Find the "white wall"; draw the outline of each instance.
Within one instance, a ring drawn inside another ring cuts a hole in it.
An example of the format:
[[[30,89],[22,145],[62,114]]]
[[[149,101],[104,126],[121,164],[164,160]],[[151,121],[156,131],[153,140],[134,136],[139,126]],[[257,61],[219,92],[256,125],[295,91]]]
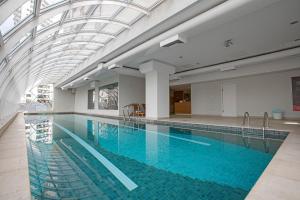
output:
[[[216,82],[211,82],[196,84],[192,84],[191,87],[191,96],[192,110],[192,114],[205,115],[221,115],[222,113],[221,100],[221,82],[219,81],[214,81]]]
[[[192,114],[209,115],[222,115],[222,100],[221,89],[223,84],[236,84],[237,89],[236,93],[237,115],[242,116],[245,111],[249,112],[251,116],[262,116],[265,111],[269,112],[271,115],[272,109],[277,108],[284,110],[286,118],[300,118],[300,112],[292,112],[292,92],[291,77],[300,76],[300,70],[291,70],[289,71],[280,72],[250,76],[209,82],[197,83],[193,83],[191,87],[192,89]]]
[[[119,83],[120,81],[119,88],[119,98],[120,96],[119,103],[119,107],[121,108],[129,104],[134,103],[139,103],[144,104],[145,102],[145,80],[146,79],[137,77],[121,75],[119,77]]]
[[[68,90],[62,90],[59,88],[54,88],[53,93],[54,91],[53,102],[53,111],[56,112],[74,112],[75,94]]]
[[[110,115],[114,116],[119,115],[119,110],[107,110],[89,109],[87,108],[88,104],[88,90],[92,88],[90,84],[87,84],[81,87],[77,88],[76,87],[75,100],[75,104],[74,108],[75,112],[86,113],[91,114]],[[114,83],[119,82],[119,76],[115,75],[117,76],[112,77],[108,77],[98,82],[97,87],[99,87],[107,85]],[[96,104],[95,107],[96,109]]]
[[[143,78],[139,78],[130,76],[122,75],[116,75],[114,76],[103,79],[97,83],[97,87],[99,87],[107,85],[118,82],[119,84],[119,110],[98,110],[96,104],[94,109],[87,109],[87,103],[88,99],[87,95],[89,89],[93,88],[88,84],[78,88],[76,88],[75,100],[75,104],[74,108],[75,112],[104,115],[117,116],[122,115],[122,107],[131,103],[145,103],[145,82]]]

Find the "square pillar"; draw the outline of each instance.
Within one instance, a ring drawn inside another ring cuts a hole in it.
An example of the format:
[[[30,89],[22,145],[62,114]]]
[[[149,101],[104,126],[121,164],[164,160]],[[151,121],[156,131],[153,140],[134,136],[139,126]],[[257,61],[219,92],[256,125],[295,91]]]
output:
[[[169,107],[170,109],[169,100],[170,99],[169,92],[169,75],[175,73],[175,69],[173,66],[154,60],[149,61],[140,65],[140,69],[141,73],[145,74],[146,90],[146,118],[156,119],[163,118],[168,118],[170,113]]]

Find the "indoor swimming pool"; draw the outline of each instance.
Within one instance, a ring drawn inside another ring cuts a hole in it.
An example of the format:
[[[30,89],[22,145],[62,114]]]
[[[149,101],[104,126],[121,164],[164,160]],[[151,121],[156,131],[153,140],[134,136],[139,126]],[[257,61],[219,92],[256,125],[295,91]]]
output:
[[[223,131],[201,130],[195,127],[159,125],[148,123],[126,122],[119,120],[79,115],[26,115],[26,129],[31,191],[33,199],[232,199],[244,199],[266,167],[287,134],[275,133],[273,138],[257,139],[245,138],[240,135],[231,133],[227,129]]]

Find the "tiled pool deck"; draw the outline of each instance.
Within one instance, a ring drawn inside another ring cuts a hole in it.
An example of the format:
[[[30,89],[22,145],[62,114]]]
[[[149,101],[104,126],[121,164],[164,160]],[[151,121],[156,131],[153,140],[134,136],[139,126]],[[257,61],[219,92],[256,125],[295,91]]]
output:
[[[31,199],[29,178],[28,167],[27,152],[26,148],[25,131],[25,125],[24,118],[23,114],[19,114],[12,123],[4,132],[0,138],[0,199],[7,200],[29,200]]]
[[[289,131],[290,133],[262,175],[246,198],[250,200],[266,199],[270,199],[274,200],[279,199],[300,199],[300,124],[294,125],[283,124],[287,121],[281,120],[270,120],[270,124],[271,128]],[[25,138],[24,119],[23,113],[18,115],[18,116],[0,138],[0,199],[30,199],[30,192]],[[170,118],[159,120],[159,122],[165,122],[195,124],[202,124],[236,126],[240,126],[241,122],[241,118],[236,118],[201,116],[174,116]],[[256,127],[260,128],[262,124],[262,119],[259,119],[251,119],[251,127]],[[292,122],[296,121],[288,121]]]

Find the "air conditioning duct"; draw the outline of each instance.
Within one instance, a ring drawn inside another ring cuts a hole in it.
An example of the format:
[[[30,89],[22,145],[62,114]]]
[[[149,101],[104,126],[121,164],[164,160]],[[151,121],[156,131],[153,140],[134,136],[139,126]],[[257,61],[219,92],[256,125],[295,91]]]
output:
[[[175,35],[167,39],[160,42],[160,47],[170,47],[176,44],[179,44],[186,43],[186,39],[178,34]]]

